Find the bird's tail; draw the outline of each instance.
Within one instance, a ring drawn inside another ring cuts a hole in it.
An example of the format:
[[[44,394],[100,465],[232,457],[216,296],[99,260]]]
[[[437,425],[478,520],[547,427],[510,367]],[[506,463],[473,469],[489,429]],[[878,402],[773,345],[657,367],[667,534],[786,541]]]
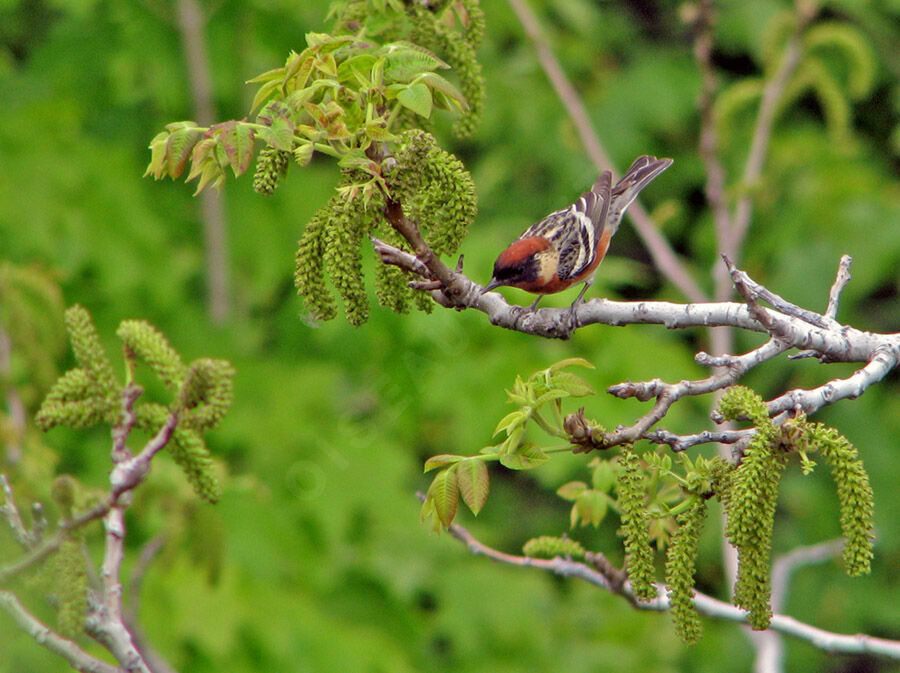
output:
[[[614,234],[626,209],[635,199],[641,190],[673,163],[672,159],[665,158],[659,159],[647,154],[636,159],[626,173],[612,188],[611,199],[606,225]]]

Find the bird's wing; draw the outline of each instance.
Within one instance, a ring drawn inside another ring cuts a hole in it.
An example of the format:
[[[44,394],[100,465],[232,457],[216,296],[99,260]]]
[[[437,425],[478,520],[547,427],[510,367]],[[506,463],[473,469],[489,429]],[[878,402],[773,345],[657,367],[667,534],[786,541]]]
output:
[[[610,171],[603,171],[590,190],[581,195],[574,205],[575,209],[583,213],[591,222],[596,232],[602,231],[610,205],[611,185],[612,175]]]
[[[558,274],[559,278],[566,279],[579,275],[593,263],[597,252],[597,244],[603,232],[611,203],[611,172],[604,171],[589,191],[583,194],[572,206],[573,215],[578,225],[570,227],[573,234],[559,244],[560,254]]]

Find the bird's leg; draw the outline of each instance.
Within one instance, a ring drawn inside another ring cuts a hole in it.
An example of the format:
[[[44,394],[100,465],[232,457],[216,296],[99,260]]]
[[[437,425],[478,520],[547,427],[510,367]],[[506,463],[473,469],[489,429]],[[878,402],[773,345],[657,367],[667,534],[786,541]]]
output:
[[[571,306],[568,315],[569,329],[573,330],[577,327],[576,318],[577,307],[581,304],[584,296],[589,287],[593,284],[593,277],[585,282],[579,294]]]
[[[536,309],[538,304],[543,297],[544,295],[540,294],[539,293],[537,297],[534,301],[528,308],[528,312],[534,312]]]

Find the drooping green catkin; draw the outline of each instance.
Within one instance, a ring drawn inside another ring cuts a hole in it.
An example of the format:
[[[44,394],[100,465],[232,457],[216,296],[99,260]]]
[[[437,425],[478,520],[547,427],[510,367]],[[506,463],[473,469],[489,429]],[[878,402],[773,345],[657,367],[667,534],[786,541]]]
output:
[[[131,354],[144,363],[155,373],[169,390],[177,391],[185,374],[186,368],[180,356],[171,346],[165,336],[149,323],[143,320],[124,320],[119,326],[117,334]]]
[[[213,461],[205,442],[199,434],[188,428],[176,427],[172,439],[167,448],[176,462],[182,469],[196,494],[211,504],[216,503],[221,495],[221,487],[216,477]]]
[[[849,575],[863,574],[869,571],[872,554],[873,524],[873,496],[869,481],[855,448],[835,430],[818,423],[809,423],[802,413],[777,428],[768,417],[764,400],[750,389],[734,386],[723,397],[719,410],[727,419],[746,418],[756,425],[755,433],[745,449],[741,464],[730,472],[718,486],[717,492],[727,511],[726,534],[739,553],[738,577],[735,587],[735,604],[750,611],[750,625],[755,629],[766,629],[771,618],[770,597],[770,552],[778,486],[790,452],[800,452],[804,468],[812,467],[806,452],[820,450],[830,466],[837,488],[841,511],[841,527],[845,538],[844,559]]]
[[[411,299],[410,289],[408,286],[409,276],[397,267],[381,263],[380,260],[376,259],[375,272],[375,291],[380,305],[397,313],[408,313]]]
[[[774,450],[758,427],[757,434],[745,450],[741,464],[734,472],[728,498],[726,534],[738,551],[738,575],[734,590],[734,604],[748,610],[750,624],[755,631],[767,628],[771,617],[770,597],[771,593],[770,574],[771,543],[779,482],[787,462],[787,454],[780,450]]]
[[[428,314],[430,314],[434,309],[435,303],[430,295],[424,292],[414,292],[412,295],[412,301],[416,309]]]
[[[364,222],[360,216],[361,203],[349,202],[338,197],[333,197],[328,206],[330,213],[329,224],[323,235],[325,266],[329,277],[343,300],[347,321],[356,326],[362,325],[368,318],[369,308],[362,272],[362,239],[368,232]]]
[[[190,428],[198,432],[203,432],[216,427],[232,404],[233,398],[233,379],[235,372],[229,361],[204,358],[193,361],[189,367],[179,390],[176,406],[179,411],[179,419],[183,427]]]
[[[619,464],[621,468],[617,474],[618,501],[621,518],[620,535],[624,536],[625,544],[627,573],[635,596],[640,601],[650,601],[657,597],[655,584],[654,557],[649,534],[649,521],[645,505],[644,473],[641,469],[640,459],[630,446],[623,446],[619,455]]]
[[[108,396],[100,396],[95,393],[99,387],[82,368],[76,368],[69,371],[57,380],[45,398],[35,418],[38,427],[45,431],[57,426],[67,426],[77,428],[89,427],[104,421],[114,423],[118,413],[118,403]]]
[[[334,318],[337,313],[335,300],[326,284],[325,277],[324,250],[323,238],[328,222],[329,211],[326,206],[315,213],[307,225],[298,245],[294,281],[299,295],[303,297],[305,307],[316,320],[329,320]]]
[[[718,407],[719,413],[728,420],[737,420],[744,417],[749,420],[758,428],[763,425],[767,430],[771,430],[772,425],[770,421],[764,399],[749,387],[736,385],[727,389],[720,400]]]
[[[586,552],[583,546],[575,540],[565,537],[541,536],[530,540],[523,546],[523,551],[526,557],[551,559],[556,557],[571,558],[577,560],[584,559]]]
[[[292,156],[291,152],[268,146],[262,149],[258,155],[253,187],[256,192],[265,195],[272,195],[287,172]]]
[[[456,251],[474,220],[477,212],[477,205],[474,182],[460,161],[451,154],[436,147],[428,155],[426,165],[428,169],[429,183],[417,203],[420,218],[430,215],[428,227],[430,245],[437,254],[451,254]]]
[[[454,127],[454,132],[461,138],[472,134],[480,121],[482,112],[485,92],[485,83],[480,63],[476,60],[476,48],[483,35],[484,26],[483,13],[473,0],[469,3],[477,7],[469,13],[475,16],[475,21],[466,26],[462,33],[446,25],[430,10],[414,3],[409,5],[408,11],[413,27],[410,37],[412,41],[438,53],[451,65],[459,80],[460,89],[468,105],[467,109],[460,115]]]
[[[403,132],[395,157],[399,163],[387,178],[393,195],[403,204],[406,215],[418,222],[420,230],[431,248],[438,254],[451,254],[455,252],[474,220],[477,212],[477,201],[474,184],[470,175],[458,159],[438,146],[435,138],[430,134],[420,130]]]
[[[60,634],[70,638],[78,635],[82,630],[87,610],[87,595],[89,580],[87,573],[84,553],[81,540],[75,537],[67,537],[61,543],[48,568],[57,602],[57,621]]]
[[[166,448],[177,464],[185,474],[195,493],[208,502],[216,503],[220,495],[220,488],[209,451],[200,435],[192,429],[179,425],[175,429]],[[153,403],[145,403],[135,408],[137,427],[147,434],[155,435],[167,420],[171,412],[167,407]]]
[[[320,319],[331,319],[336,313],[333,297],[329,293],[325,284],[325,276],[329,278],[343,300],[348,323],[359,326],[368,319],[369,307],[362,270],[362,243],[372,232],[376,221],[381,218],[381,210],[384,200],[380,193],[372,189],[370,178],[358,171],[350,171],[345,174],[336,194],[315,215],[301,238],[296,258],[295,283],[313,317]]]
[[[467,42],[472,45],[473,49],[477,49],[482,43],[486,30],[486,21],[484,11],[481,9],[479,0],[463,0],[459,3],[465,13],[466,19],[464,27],[464,35]]]
[[[65,323],[76,359],[80,366],[66,373],[56,381],[45,398],[36,416],[37,425],[45,431],[60,424],[78,428],[87,427],[102,422],[115,423],[118,417],[120,389],[112,367],[88,312],[82,306],[76,305],[65,311]]]
[[[847,573],[852,576],[859,576],[870,572],[873,553],[872,542],[874,535],[873,513],[874,509],[874,498],[868,476],[854,446],[834,429],[819,423],[809,423],[806,428],[809,443],[819,449],[827,462],[836,485],[840,509],[840,523],[845,542],[843,557]]]
[[[676,632],[683,641],[689,644],[697,642],[702,634],[702,627],[698,613],[692,601],[694,593],[694,576],[700,536],[707,509],[706,500],[693,495],[694,501],[688,509],[676,517],[678,528],[672,538],[668,548],[665,573],[669,596]]]
[[[117,396],[118,386],[112,366],[89,314],[82,306],[76,304],[65,312],[64,317],[65,323],[77,362],[96,386],[95,395],[104,397]]]

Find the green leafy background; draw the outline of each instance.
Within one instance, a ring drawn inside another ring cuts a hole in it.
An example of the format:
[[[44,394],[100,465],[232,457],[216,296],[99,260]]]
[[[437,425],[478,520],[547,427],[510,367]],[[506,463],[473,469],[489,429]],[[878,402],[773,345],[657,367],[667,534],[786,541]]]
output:
[[[57,275],[67,304],[81,303],[91,311],[112,354],[119,320],[139,317],[156,325],[189,362],[199,357],[229,358],[236,368],[234,409],[207,442],[227,469],[221,502],[214,507],[192,501],[176,467],[163,455],[129,516],[129,570],[142,544],[163,532],[170,542],[144,578],[139,616],[151,643],[181,671],[692,671],[751,670],[751,647],[734,625],[706,622],[704,640],[690,648],[680,643],[668,618],[634,611],[622,601],[581,583],[478,560],[448,536],[434,536],[419,521],[415,492],[428,486],[422,461],[435,453],[476,453],[508,408],[503,390],[516,378],[576,354],[597,365],[584,376],[597,391],[619,381],[704,375],[692,359],[706,335],[645,327],[583,329],[569,342],[548,342],[492,328],[482,313],[445,311],[399,316],[377,307],[362,330],[337,320],[318,327],[305,319],[291,280],[296,239],[338,180],[333,165],[322,158],[292,174],[270,199],[254,194],[249,176],[225,185],[234,309],[229,322],[217,327],[205,316],[202,233],[192,187],[142,179],[149,140],[166,122],[194,117],[173,4],[55,0],[9,0],[0,11],[0,256],[16,264],[36,264]],[[757,279],[798,304],[822,310],[841,253],[856,260],[838,317],[862,329],[899,330],[900,214],[896,3],[828,2],[826,17],[852,25],[870,49],[873,84],[864,98],[847,99],[847,125],[839,129],[818,96],[804,91],[777,123],[743,266]],[[532,2],[609,151],[621,168],[643,152],[672,157],[677,161],[642,197],[647,206],[670,209],[663,231],[703,280],[716,261],[709,213],[702,207],[703,170],[697,152],[699,81],[678,2],[623,3],[556,0]],[[467,141],[451,141],[448,119],[437,130],[473,173],[481,205],[478,219],[462,249],[468,274],[485,282],[497,252],[536,218],[570,201],[597,177],[507,4],[485,3],[489,31],[480,52],[488,87],[482,125]],[[900,638],[900,608],[893,598],[900,557],[896,454],[900,432],[900,397],[895,376],[857,400],[844,402],[814,418],[839,428],[859,449],[874,485],[878,539],[872,575],[850,580],[835,561],[797,571],[785,611],[825,629]],[[225,2],[208,4],[207,36],[219,119],[247,115],[253,88],[239,83],[280,64],[308,31],[323,31],[327,2]],[[492,494],[477,521],[463,513],[461,521],[488,543],[516,554],[531,537],[567,530],[569,504],[553,494],[562,483],[587,477],[585,456],[570,456],[525,474],[492,466]],[[781,487],[773,543],[776,554],[839,534],[837,502],[824,465],[807,478],[793,465]],[[788,3],[722,1],[715,39],[724,85],[760,75],[773,22]],[[590,296],[682,299],[657,276],[632,230],[626,224],[616,239]],[[73,473],[88,486],[103,486],[108,468],[108,433],[55,430],[42,440],[58,452],[57,464],[38,449],[23,458],[23,474]],[[780,361],[753,372],[743,381],[765,395],[851,373],[850,366]],[[4,612],[0,618],[0,671],[64,671],[66,667],[17,630]],[[884,660],[826,656],[805,643],[788,642],[788,670],[891,670]],[[701,538],[698,576],[701,589],[724,597],[717,525],[708,525]],[[585,401],[589,415],[609,427],[632,420],[647,406],[601,394]],[[752,108],[735,111],[727,128],[725,165],[736,176],[751,132]],[[575,528],[572,537],[621,561],[621,542],[610,519],[598,528]],[[665,425],[676,432],[705,426],[709,405],[703,400],[678,404]],[[46,499],[50,480],[25,479],[24,496]],[[15,547],[6,531],[0,534],[0,558],[11,558]],[[847,75],[840,54],[828,53],[839,79]],[[758,335],[739,336],[742,349],[759,344]],[[566,293],[544,302],[564,307],[573,298]],[[21,368],[16,382],[27,388],[30,372]],[[51,608],[36,603],[40,617],[52,620]],[[531,298],[511,290],[507,296],[522,304]]]

